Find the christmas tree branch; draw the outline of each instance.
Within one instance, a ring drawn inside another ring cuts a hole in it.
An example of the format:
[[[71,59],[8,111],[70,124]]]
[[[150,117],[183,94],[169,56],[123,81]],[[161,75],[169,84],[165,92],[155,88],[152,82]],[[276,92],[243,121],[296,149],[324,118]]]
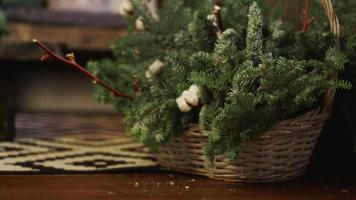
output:
[[[221,10],[220,6],[216,5],[214,7],[214,14],[215,16],[218,29],[218,35],[221,35],[224,31],[224,30],[221,14]]]
[[[50,58],[68,65],[78,70],[93,81],[94,84],[98,84],[100,85],[112,93],[114,96],[119,97],[125,98],[131,100],[134,98],[130,95],[126,94],[115,89],[97,77],[80,65],[75,61],[75,57],[73,53],[67,54],[66,54],[65,58],[62,57],[57,55],[53,52],[41,42],[36,39],[33,39],[33,42],[44,51],[47,53],[41,57],[41,62]]]
[[[311,4],[311,0],[305,0],[304,8],[303,12],[303,16],[304,20],[303,18],[302,30],[303,32],[307,31],[308,27],[309,29],[310,23],[311,25],[314,21],[315,19],[313,16],[310,20],[308,15]]]

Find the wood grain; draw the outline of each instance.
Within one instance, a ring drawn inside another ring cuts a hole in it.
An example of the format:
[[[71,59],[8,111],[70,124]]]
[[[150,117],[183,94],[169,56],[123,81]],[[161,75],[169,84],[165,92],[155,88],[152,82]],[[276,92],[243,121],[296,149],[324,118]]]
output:
[[[319,199],[326,200],[352,200],[356,199],[355,193],[356,189],[356,182],[353,180],[346,181],[339,179],[328,181],[321,179],[310,179],[306,178],[286,183],[272,184],[260,184],[256,185],[231,183],[215,181],[204,178],[170,173],[141,173],[119,174],[93,175],[68,175],[46,176],[0,176],[0,199],[23,200],[55,200],[59,199],[74,200],[88,200],[143,199],[151,200],[164,199],[177,199],[182,200],[187,199],[192,200],[199,199],[203,200],[218,199],[228,199],[251,200],[261,199],[268,200],[315,200]]]
[[[85,26],[106,27],[117,28],[115,29],[125,28],[126,26],[125,20],[119,15],[111,13],[90,13],[78,11],[67,11],[53,10],[41,8],[33,7],[7,7],[6,10],[6,14],[8,21],[18,21],[30,23],[42,23],[62,25],[68,25],[68,24]]]
[[[49,42],[56,44],[61,44],[66,46],[70,49],[87,50],[94,50],[98,51],[109,50],[112,41],[127,34],[127,31],[123,29],[119,29],[98,27],[88,27],[73,25],[62,25],[40,24],[36,24],[20,22],[9,22],[7,28],[12,34],[8,37],[3,38],[3,43],[26,43],[31,42],[34,37],[42,41]]]

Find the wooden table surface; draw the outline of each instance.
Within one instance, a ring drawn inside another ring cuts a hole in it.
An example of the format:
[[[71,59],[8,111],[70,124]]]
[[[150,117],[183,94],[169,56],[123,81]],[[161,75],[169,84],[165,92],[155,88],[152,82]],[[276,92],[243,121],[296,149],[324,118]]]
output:
[[[59,199],[72,200],[91,200],[140,199],[177,199],[182,200],[187,199],[191,200],[228,199],[251,200],[261,199],[268,200],[356,200],[356,183],[355,179],[342,180],[341,178],[300,178],[294,181],[284,183],[262,184],[242,184],[236,183],[215,181],[200,177],[168,172],[162,172],[160,173],[136,173],[114,174],[92,175],[53,175],[19,176],[0,176],[0,199],[9,200],[18,200],[22,199],[35,200],[55,200]]]
[[[356,200],[356,174],[354,169],[346,170],[346,163],[338,163],[345,170],[335,170],[331,162],[327,165],[315,165],[309,169],[306,175],[295,180],[283,183],[257,184],[246,184],[216,181],[201,177],[166,171],[151,170],[139,171],[127,173],[105,174],[61,175],[22,175],[0,176],[0,200],[111,200],[122,199],[135,200],[140,199],[157,200],[161,199],[198,200],[228,199],[249,200],[256,200],[260,199],[267,200]],[[18,137],[53,137],[59,134],[64,135],[77,133],[84,130],[79,130],[78,126],[67,124],[65,120],[84,119],[84,122],[91,122],[95,119],[101,121],[96,126],[87,127],[94,131],[113,130],[122,131],[123,126],[119,116],[78,115],[28,114],[19,114],[17,118]],[[65,123],[66,130],[56,131],[56,126],[61,126]],[[50,123],[55,119],[57,123]],[[50,128],[51,131],[42,131]],[[26,128],[32,131],[26,131]]]

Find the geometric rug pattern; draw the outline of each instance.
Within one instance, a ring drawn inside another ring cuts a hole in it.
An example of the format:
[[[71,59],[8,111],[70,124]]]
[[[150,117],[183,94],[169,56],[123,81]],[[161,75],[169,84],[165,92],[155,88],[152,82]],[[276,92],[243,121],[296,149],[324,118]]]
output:
[[[80,173],[96,173],[117,172],[131,170],[155,168],[157,165],[152,154],[143,146],[114,127],[108,123],[112,123],[113,117],[106,120],[102,118],[94,116],[89,117],[71,116],[64,116],[58,117],[46,114],[47,116],[19,115],[17,123],[18,132],[22,130],[21,137],[12,142],[0,142],[0,174],[47,174]],[[88,130],[88,119],[90,125]],[[27,131],[27,135],[22,133]]]

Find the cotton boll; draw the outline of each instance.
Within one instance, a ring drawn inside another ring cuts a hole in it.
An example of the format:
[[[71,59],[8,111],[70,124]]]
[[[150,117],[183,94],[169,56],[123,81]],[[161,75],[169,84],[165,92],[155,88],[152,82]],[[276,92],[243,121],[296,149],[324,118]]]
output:
[[[132,14],[133,12],[133,7],[130,1],[128,0],[127,0],[123,2],[119,8],[119,14],[123,16],[128,16]]]
[[[164,65],[164,63],[158,59],[157,59],[149,66],[148,70],[152,73],[150,74],[155,75],[160,72],[160,71]]]
[[[192,84],[188,90],[191,92],[195,93],[197,96],[200,90],[198,86],[194,84],[193,85]]]
[[[145,75],[147,79],[152,79],[155,75],[159,73],[164,65],[164,63],[158,59],[156,59],[148,68],[148,69],[145,73]]]
[[[182,92],[181,96],[186,99],[187,97],[188,99],[190,95],[191,95],[189,91],[187,90],[186,90]]]
[[[135,26],[136,30],[140,31],[144,31],[146,28],[144,24],[143,20],[140,16],[139,18],[135,20]]]
[[[200,100],[197,94],[198,93],[196,93],[193,91],[187,91],[187,96],[185,98],[186,102],[191,106],[195,106],[194,107],[199,105]]]
[[[198,106],[200,101],[199,96],[199,94],[198,96],[200,90],[198,86],[194,85],[190,86],[190,87],[185,95],[186,102],[190,105],[194,106]]]
[[[183,112],[188,112],[193,109],[191,108],[199,105],[200,100],[198,95],[200,90],[198,86],[196,85],[192,85],[189,89],[182,92],[181,96],[176,99],[176,101],[180,110]]]
[[[192,107],[189,106],[186,101],[184,96],[183,95],[179,97],[176,100],[176,102],[180,111],[183,112],[188,112],[192,110]]]

